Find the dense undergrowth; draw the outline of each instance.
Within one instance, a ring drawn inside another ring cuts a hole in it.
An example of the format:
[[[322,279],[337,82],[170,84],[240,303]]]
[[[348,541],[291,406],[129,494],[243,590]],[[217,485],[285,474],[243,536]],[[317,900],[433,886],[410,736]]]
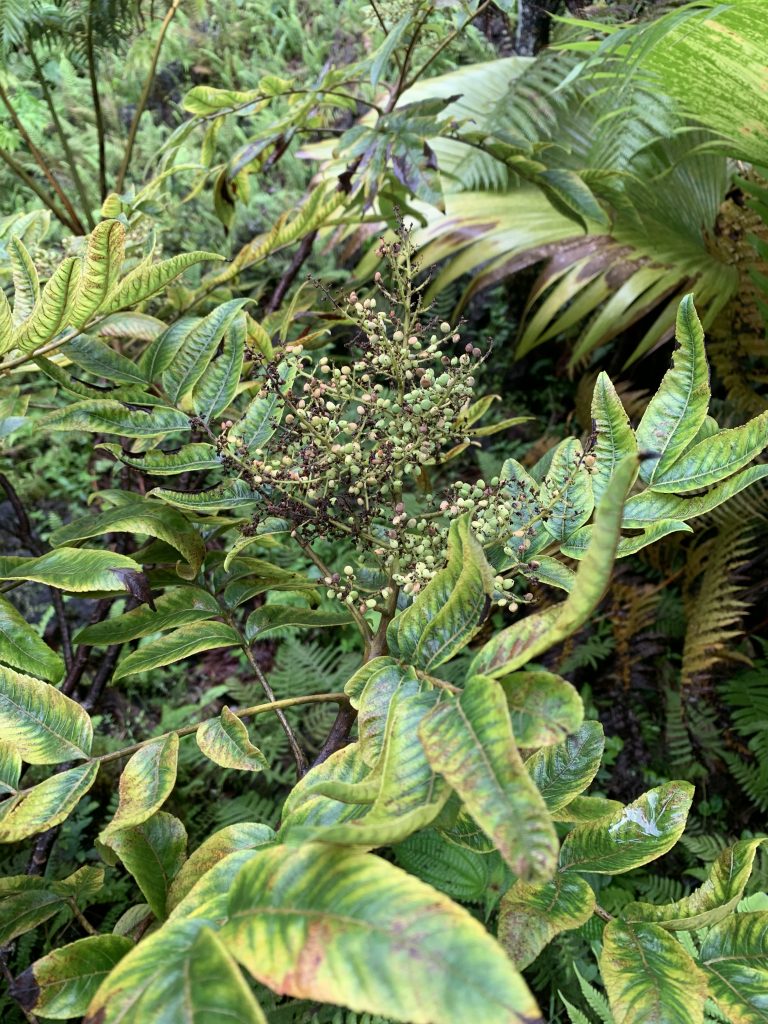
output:
[[[766,645],[768,172],[763,85],[768,59],[760,0],[631,4],[250,0],[6,0],[0,3],[0,725],[0,1012],[3,1021],[322,1024],[513,1022],[761,1022],[768,982],[768,649]]]

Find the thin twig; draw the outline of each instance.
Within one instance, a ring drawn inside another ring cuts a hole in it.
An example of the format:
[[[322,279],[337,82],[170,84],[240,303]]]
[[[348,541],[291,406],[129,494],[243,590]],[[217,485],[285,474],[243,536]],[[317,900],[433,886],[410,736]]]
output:
[[[69,906],[74,916],[86,933],[93,936],[98,934],[98,930],[92,926],[78,906],[74,898],[69,901]]]
[[[331,576],[331,571],[317,554],[312,549],[310,543],[303,539],[296,529],[293,533],[293,537],[305,553],[320,571],[324,578]],[[364,616],[352,605],[348,605],[347,609],[353,617],[366,644],[370,643],[373,637],[373,634],[369,625]]]
[[[97,133],[99,170],[99,188],[100,198],[103,203],[107,195],[106,168],[106,146],[105,142],[106,134],[99,90],[93,34],[93,0],[90,0],[87,22],[86,43],[86,48],[89,78]]]
[[[288,290],[311,252],[319,230],[315,229],[304,237],[291,262],[278,283],[266,307],[267,314],[277,310],[281,304]]]
[[[410,87],[423,76],[425,72],[444,49],[451,44],[458,35],[474,20],[490,6],[493,0],[484,0],[473,14],[460,26],[447,35],[436,48],[430,56],[410,77],[405,85],[406,89]]]
[[[37,837],[26,871],[26,875],[40,877],[44,875],[47,864],[50,854],[59,832],[60,826],[54,826]]]
[[[603,920],[607,922],[614,920],[613,916],[598,904],[595,904],[595,914]]]
[[[180,6],[181,0],[172,0],[172,3],[161,25],[153,51],[149,69],[142,90],[130,127],[123,158],[116,182],[116,189],[118,193],[122,192],[125,180],[130,163],[141,117],[146,107],[155,77],[161,49],[168,29],[173,18]]]
[[[298,777],[302,778],[308,767],[306,756],[298,742],[289,723],[282,710],[276,706],[275,713],[288,740],[296,766]],[[278,704],[274,694],[255,657],[249,644],[242,637],[242,648],[263,690],[269,701],[276,705]]]
[[[81,703],[86,712],[92,712],[99,700],[111,676],[123,644],[115,644],[108,647],[100,665],[91,683],[87,694]]]

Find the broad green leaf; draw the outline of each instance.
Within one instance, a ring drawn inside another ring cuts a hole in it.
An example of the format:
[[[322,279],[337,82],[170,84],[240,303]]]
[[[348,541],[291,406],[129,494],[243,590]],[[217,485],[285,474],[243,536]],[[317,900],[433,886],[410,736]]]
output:
[[[149,412],[120,402],[106,399],[77,402],[47,414],[39,421],[43,428],[58,431],[86,431],[96,433],[113,434],[135,438],[157,437],[176,431],[189,429],[189,421],[186,415],[175,408],[154,405]]]
[[[590,475],[584,463],[584,452],[578,439],[569,438],[558,445],[546,476],[539,490],[539,503],[550,512],[544,519],[544,526],[550,536],[561,542],[590,519],[594,506],[594,500]]]
[[[99,448],[107,450],[117,459],[125,464],[139,469],[146,474],[152,476],[165,476],[220,468],[221,462],[214,446],[206,443],[191,443],[173,451],[166,452],[158,449],[142,453],[127,453],[117,444],[100,444]]]
[[[125,228],[119,221],[110,220],[99,223],[91,233],[69,313],[69,322],[79,331],[100,309],[116,281],[124,258]]]
[[[111,837],[122,829],[143,824],[159,809],[171,793],[176,780],[179,737],[175,732],[146,744],[130,757],[120,777],[118,806],[115,815],[99,835],[100,842],[111,847]]]
[[[114,286],[101,309],[102,314],[134,306],[160,291],[169,283],[190,267],[202,262],[219,261],[225,258],[215,253],[204,251],[195,251],[187,253],[182,253],[155,264],[142,262]]]
[[[139,672],[169,665],[203,651],[240,645],[239,634],[230,626],[215,620],[184,625],[157,639],[147,642],[119,662],[113,676],[114,681]]]
[[[68,258],[60,264],[45,286],[38,302],[30,315],[19,327],[12,339],[12,346],[25,353],[31,352],[50,341],[67,326],[69,309],[77,283],[80,264],[77,258]]]
[[[522,879],[547,878],[554,872],[557,860],[557,840],[542,798],[526,772],[514,739],[506,697],[500,685],[495,680],[474,676],[467,683],[459,699],[441,703],[419,726],[419,736],[432,766],[442,774],[461,798],[470,814],[491,839],[510,868]]]
[[[597,510],[592,541],[580,565],[572,589],[563,603],[520,620],[500,632],[478,652],[470,666],[470,673],[498,677],[524,665],[551,647],[572,635],[585,623],[602,598],[609,582],[620,532],[624,499],[636,473],[637,460],[629,456],[618,466]]]
[[[221,415],[230,405],[236,395],[240,381],[245,350],[246,332],[245,316],[243,315],[236,318],[227,331],[225,335],[221,354],[209,364],[192,391],[192,405],[196,414],[207,423],[213,418]]]
[[[9,241],[7,247],[11,264],[14,292],[13,319],[17,325],[29,317],[40,296],[40,289],[38,275],[28,251],[20,237],[13,236]]]
[[[97,536],[110,533],[124,533],[145,535],[161,539],[179,552],[186,561],[180,573],[184,578],[194,579],[205,556],[205,544],[200,534],[190,522],[179,512],[162,503],[146,500],[130,501],[97,514],[91,514],[59,528],[51,534],[50,541],[53,546],[70,545]]]
[[[591,407],[591,413],[596,439],[592,453],[596,460],[592,474],[592,488],[595,502],[599,503],[617,467],[625,456],[637,454],[637,443],[624,407],[609,377],[605,372],[600,372],[596,380]]]
[[[548,586],[556,587],[568,593],[572,590],[576,577],[575,572],[555,557],[544,555],[537,555],[536,560],[539,566],[531,573],[535,580]],[[579,535],[583,530],[591,529],[587,527],[583,527],[575,535]],[[565,546],[561,545],[561,552]]]
[[[37,876],[22,875],[0,878],[0,945],[5,946],[18,936],[24,934],[60,911],[68,901],[64,894],[53,891],[48,880]]]
[[[535,884],[517,881],[501,899],[498,929],[498,939],[517,968],[521,970],[529,966],[551,940],[563,931],[580,927],[592,916],[595,906],[595,896],[589,885],[578,875],[559,874],[552,880]]]
[[[56,949],[36,961],[13,981],[10,992],[24,1010],[47,1019],[68,1019],[81,1016],[103,980],[115,966],[135,945],[129,938],[116,935],[97,935],[84,938]]]
[[[192,327],[200,323],[200,317],[182,317],[157,336],[141,355],[138,361],[139,368],[150,380],[155,381],[161,376],[162,372],[170,366],[184,342]]]
[[[373,766],[377,763],[383,746],[387,720],[394,700],[417,693],[420,688],[415,672],[410,666],[404,667],[390,658],[378,658],[364,666],[347,682],[345,692],[353,693],[364,673],[367,680],[360,695],[350,699],[353,706],[358,708],[357,730],[363,758],[368,765]]]
[[[604,874],[619,874],[655,860],[673,847],[683,832],[695,789],[690,783],[673,781],[649,791],[627,806],[616,816],[579,826],[569,833],[562,845],[560,857],[560,870],[574,870]]]
[[[583,720],[584,710],[582,701],[574,687],[562,677],[544,670],[514,672],[498,680],[507,700],[515,740],[520,747],[536,747],[558,743],[579,728]]]
[[[543,545],[550,542],[550,536],[544,527],[543,521],[538,519],[533,526],[529,525],[530,515],[529,510],[532,500],[538,501],[539,485],[521,464],[510,457],[503,464],[499,475],[502,491],[508,499],[507,508],[510,517],[508,523],[510,530],[526,530],[526,539],[530,545],[527,552],[534,553]],[[516,502],[520,507],[515,507]]]
[[[494,589],[494,573],[487,561],[481,546],[472,533],[468,515],[451,523],[448,541],[447,565],[435,575],[424,590],[416,596],[411,606],[393,619],[387,630],[387,641],[392,654],[425,671],[430,671],[449,659],[465,647],[481,627],[490,609],[490,597]]]
[[[763,1024],[768,1018],[768,911],[757,911],[729,916],[709,930],[700,951],[700,962],[707,976],[708,992],[732,1024]]]
[[[0,739],[0,796],[16,793],[21,775],[22,761],[20,753],[12,743]]]
[[[0,843],[18,842],[53,827],[66,819],[82,797],[93,786],[99,766],[91,761],[57,774],[0,805]]]
[[[246,409],[243,415],[230,430],[229,436],[234,442],[251,450],[261,447],[272,437],[282,416],[284,401],[282,395],[288,392],[296,376],[298,365],[295,359],[287,359],[279,364],[278,373],[282,383],[280,391],[272,390],[262,397],[255,397]]]
[[[620,538],[616,551],[616,559],[634,555],[640,550],[675,532],[693,532],[691,527],[682,521],[671,519],[666,520],[662,519],[650,525],[640,534],[633,536]],[[560,548],[560,552],[570,558],[579,559],[583,558],[592,538],[593,532],[593,526],[584,526],[569,538]]]
[[[34,581],[65,591],[77,592],[129,590],[125,580],[131,574],[141,574],[142,566],[130,558],[110,551],[62,547],[35,558],[19,560],[10,573],[0,574],[0,579]]]
[[[545,747],[535,752],[526,762],[526,768],[542,796],[549,811],[554,812],[566,806],[592,782],[601,764],[604,746],[604,737],[601,723],[594,721],[586,721],[571,735],[557,745]]]
[[[136,385],[143,389],[148,386],[149,380],[135,362],[120,354],[108,345],[87,334],[80,334],[64,347],[64,354],[77,366],[91,374],[121,384]]]
[[[24,761],[30,764],[57,764],[73,759],[86,758],[90,755],[93,737],[93,727],[90,717],[81,705],[49,684],[0,665],[0,740],[12,745]]]
[[[623,527],[641,529],[660,520],[674,519],[685,520],[703,515],[717,507],[750,485],[768,476],[768,465],[762,464],[744,469],[744,470],[699,496],[687,498],[658,493],[650,489],[632,497],[627,501],[624,512]]]
[[[173,403],[179,403],[194,387],[201,378],[206,368],[215,354],[221,340],[236,318],[240,317],[242,308],[246,300],[238,299],[223,303],[200,321],[189,329],[172,362],[162,374],[163,388]]]
[[[768,444],[768,411],[756,417],[743,426],[722,431],[701,441],[681,455],[665,473],[657,475],[651,486],[655,492],[670,493],[683,493],[704,488],[721,481],[742,468],[759,454]]]
[[[243,480],[239,479],[234,481],[219,485],[202,492],[180,492],[158,487],[149,492],[148,496],[158,497],[165,502],[183,510],[204,514],[216,513],[222,510],[232,511],[253,506],[257,498],[250,486]]]
[[[269,826],[250,822],[242,822],[225,827],[207,838],[189,857],[171,882],[167,898],[167,908],[173,910],[187,895],[200,878],[220,861],[234,851],[249,850],[273,842],[276,834]]]
[[[76,634],[74,639],[77,644],[108,646],[112,644],[123,643],[171,628],[207,619],[221,611],[215,598],[198,587],[185,586],[167,590],[155,600],[155,611],[145,604],[121,615],[85,627]]]
[[[65,878],[57,881],[49,882],[51,890],[79,902],[93,899],[102,888],[104,883],[105,872],[102,867],[84,866]]]
[[[65,671],[64,663],[60,656],[50,649],[33,627],[28,624],[24,618],[12,604],[4,598],[0,597],[0,661],[16,669],[22,669],[40,678],[53,682],[61,681]]]
[[[376,856],[314,844],[297,848],[282,846],[259,850],[234,878],[229,897],[229,919],[219,934],[223,945],[259,982],[284,995],[341,1004],[357,1012],[379,1014],[417,1024],[467,1024],[468,1020],[492,1024],[533,1024],[542,1018],[525,983],[496,942],[469,913],[433,889]],[[360,969],[360,965],[376,965],[376,969]],[[414,972],[414,957],[420,968]]]
[[[616,1024],[703,1024],[706,993],[706,980],[703,973],[677,940],[657,925],[646,923],[627,923],[621,920],[612,920],[603,932],[603,947],[600,957],[600,969]]]
[[[707,880],[689,895],[673,903],[661,905],[654,905],[646,903],[633,903],[624,908],[622,915],[626,920],[652,922],[672,931],[693,931],[713,925],[733,911],[740,901],[749,878],[757,849],[763,844],[764,839],[750,839],[740,841],[725,849],[711,866]]]
[[[166,906],[170,885],[184,863],[186,855],[187,834],[182,821],[165,811],[159,811],[139,824],[120,829],[109,836],[109,846],[134,878],[156,918],[163,921],[167,912]]]
[[[704,333],[695,310],[692,294],[682,299],[677,313],[676,336],[678,347],[673,356],[672,366],[665,375],[658,390],[651,400],[636,431],[638,449],[651,454],[641,462],[640,478],[650,485],[666,474],[697,434],[707,415],[710,397],[709,375],[704,344]]]
[[[557,821],[568,822],[576,824],[582,824],[610,817],[614,817],[622,811],[623,805],[618,801],[595,796],[577,796],[563,807],[553,812],[553,819]]]
[[[261,771],[267,767],[267,762],[261,751],[251,743],[246,725],[224,705],[219,718],[202,722],[198,728],[196,735],[198,747],[208,758],[221,767],[250,771]]]
[[[315,829],[353,820],[370,811],[368,806],[346,803],[338,799],[333,799],[321,793],[324,783],[351,786],[363,782],[371,771],[363,758],[360,743],[354,742],[335,752],[323,762],[309,770],[305,776],[295,785],[286,798],[281,819],[280,838],[289,838],[293,829],[300,830],[300,837],[304,838],[310,828]]]
[[[287,627],[304,628],[313,628],[333,627],[345,625],[353,621],[351,614],[344,609],[334,610],[319,610],[296,606],[282,605],[265,605],[255,611],[248,617],[245,630],[246,639],[250,642],[262,639],[276,630]]]

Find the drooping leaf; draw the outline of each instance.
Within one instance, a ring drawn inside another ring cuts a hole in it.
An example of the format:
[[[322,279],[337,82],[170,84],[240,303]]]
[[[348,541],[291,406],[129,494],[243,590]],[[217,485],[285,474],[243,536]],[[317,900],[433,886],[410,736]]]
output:
[[[189,421],[186,415],[177,409],[163,406],[153,406],[149,412],[114,400],[88,400],[77,402],[47,414],[41,420],[41,427],[56,431],[86,431],[95,433],[112,434],[135,438],[159,437],[171,432],[189,429]]]
[[[201,492],[183,492],[157,487],[150,491],[148,496],[158,497],[165,502],[183,510],[204,514],[218,512],[225,509],[231,511],[252,507],[257,498],[247,481],[239,479],[234,481],[219,485]]]
[[[490,609],[490,596],[494,590],[493,571],[487,562],[482,547],[472,533],[468,516],[451,523],[448,541],[447,566],[437,573],[422,592],[418,594],[410,607],[393,619],[387,630],[387,640],[391,653],[426,671],[430,671],[458,653],[480,629]]]
[[[600,959],[600,969],[608,994],[611,1009],[616,1024],[703,1024],[706,993],[706,979],[691,957],[674,937],[657,925],[646,923],[630,923],[614,919],[606,927],[603,934],[603,947]]]
[[[64,347],[64,353],[75,365],[91,374],[121,384],[136,385],[142,389],[148,386],[149,380],[136,363],[100,340],[87,334],[80,334]]]
[[[167,898],[167,906],[170,911],[177,906],[202,876],[221,860],[234,851],[249,850],[274,841],[275,833],[269,826],[250,822],[241,822],[223,828],[209,836],[189,857],[171,882]]]
[[[683,831],[692,800],[694,788],[690,783],[672,781],[649,791],[627,806],[616,816],[579,826],[569,833],[561,846],[560,862],[561,870],[573,870],[605,874],[623,873],[660,857],[675,845]]]
[[[119,800],[116,814],[99,835],[99,840],[106,846],[111,846],[111,837],[121,829],[141,825],[157,811],[169,796],[175,784],[179,738],[175,732],[146,744],[130,757],[121,774],[119,784]]]
[[[84,938],[56,949],[36,961],[13,981],[10,992],[26,1011],[48,1019],[68,1019],[81,1016],[103,980],[120,960],[133,948],[134,944],[129,938],[116,935],[97,935]]]
[[[708,992],[732,1024],[762,1024],[768,1017],[765,994],[768,990],[768,911],[757,911],[728,916],[709,930],[700,951],[700,961],[707,976]]]
[[[163,811],[158,811],[146,820],[136,825],[126,827],[110,833],[109,846],[134,878],[157,919],[163,921],[167,912],[167,899],[171,884],[185,861],[187,841],[187,834],[183,823],[173,815]]]
[[[595,906],[595,896],[589,885],[578,875],[558,874],[553,880],[534,884],[517,881],[501,899],[498,931],[498,939],[517,968],[521,970],[530,965],[550,941],[563,931],[579,927],[592,917]]]
[[[671,519],[666,520],[662,519],[650,525],[640,534],[628,537],[622,537],[619,541],[616,552],[616,559],[624,558],[635,554],[642,549],[675,532],[693,532],[691,527],[682,521]],[[575,559],[582,559],[592,539],[593,527],[589,526],[584,526],[559,547],[562,554]]]
[[[566,806],[591,783],[601,764],[604,746],[604,737],[601,723],[594,721],[586,721],[571,735],[556,745],[545,747],[535,752],[526,762],[526,768],[542,796],[549,811],[554,812]]]
[[[251,642],[257,639],[262,639],[274,631],[286,627],[307,628],[311,629],[346,625],[353,621],[352,615],[344,609],[334,610],[314,609],[303,607],[274,604],[263,606],[257,609],[248,617],[245,630],[246,639]]]
[[[109,444],[102,444],[97,447],[107,450],[123,463],[139,469],[147,475],[156,476],[165,476],[220,468],[221,463],[214,446],[206,443],[191,443],[173,451],[166,452],[156,449],[142,453],[126,453],[119,445]]]
[[[676,336],[678,347],[673,357],[672,367],[666,373],[657,392],[651,400],[635,432],[639,450],[650,453],[640,466],[640,477],[649,484],[664,476],[695,437],[707,415],[710,397],[709,375],[704,344],[704,334],[693,303],[693,295],[687,295],[681,302],[677,313]]]
[[[419,736],[432,766],[443,775],[460,796],[468,811],[493,842],[510,868],[522,879],[547,878],[555,871],[557,853],[557,840],[542,798],[527,774],[515,742],[504,692],[496,681],[481,677],[469,678],[459,700],[442,702],[419,726]]]
[[[98,772],[98,765],[91,761],[52,776],[41,783],[0,804],[0,842],[7,843],[20,841],[57,825],[66,819],[82,797],[91,788]]]
[[[68,258],[61,263],[46,284],[39,299],[30,315],[19,327],[12,339],[12,346],[25,353],[32,352],[52,339],[67,326],[70,306],[77,283],[80,263],[76,258]]]
[[[22,763],[21,755],[14,745],[4,740],[0,740],[0,796],[16,793],[21,775]]]
[[[543,670],[514,672],[497,680],[506,697],[511,717],[512,728],[517,744],[522,747],[536,747],[558,743],[579,728],[583,720],[584,710],[582,701],[574,687],[560,676]]]
[[[64,674],[65,668],[63,660],[43,641],[35,629],[28,624],[24,618],[12,604],[4,598],[0,597],[0,661],[16,669],[22,669],[42,679],[54,682],[60,681]]]
[[[713,487],[703,495],[688,498],[659,493],[651,489],[646,490],[629,498],[625,506],[623,526],[627,528],[642,529],[651,526],[661,520],[676,520],[683,521],[705,514],[722,504],[748,486],[768,476],[768,465],[760,464],[743,470],[727,480]]]
[[[223,944],[258,980],[280,994],[342,1004],[359,1013],[376,1013],[417,1024],[463,1024],[474,1019],[489,1024],[536,1024],[542,1018],[525,984],[504,953],[476,920],[449,899],[376,856],[314,844],[296,848],[281,846],[259,850],[237,875],[230,890],[228,918],[219,935]],[[356,964],[376,964],[376,970],[359,970]],[[413,971],[414,956],[423,969]]]
[[[73,592],[130,590],[126,585],[125,573],[142,574],[141,564],[126,556],[108,551],[62,547],[35,558],[19,559],[10,573],[0,574],[0,579],[34,581],[62,590]]]
[[[111,291],[101,309],[102,314],[134,306],[160,291],[169,283],[190,267],[202,262],[219,261],[224,257],[212,252],[200,251],[179,254],[158,263],[142,263],[121,279]]]
[[[203,651],[240,645],[240,638],[237,632],[229,625],[216,621],[205,621],[184,625],[161,637],[146,643],[120,661],[113,675],[114,681],[132,674],[168,665]]]
[[[145,604],[121,615],[85,627],[76,634],[74,639],[77,644],[106,646],[112,644],[123,643],[174,627],[208,619],[212,616],[221,613],[218,603],[212,595],[198,587],[184,586],[169,589],[155,599],[155,611]]]
[[[47,683],[0,665],[0,740],[11,745],[26,762],[32,764],[57,764],[68,760],[86,758],[90,755],[93,737],[93,727],[90,717],[81,705]]]
[[[267,762],[261,751],[251,743],[246,725],[224,705],[219,718],[200,723],[196,735],[197,743],[201,751],[216,764],[222,767],[250,771],[260,771],[267,767]]]
[[[622,403],[607,373],[601,372],[596,380],[591,407],[591,412],[596,438],[592,453],[596,459],[591,479],[595,503],[599,503],[617,467],[625,456],[637,454],[637,443],[627,415]]]
[[[116,281],[124,259],[125,231],[123,224],[116,220],[106,220],[97,225],[91,233],[69,312],[69,323],[77,329],[82,329],[100,309]]]

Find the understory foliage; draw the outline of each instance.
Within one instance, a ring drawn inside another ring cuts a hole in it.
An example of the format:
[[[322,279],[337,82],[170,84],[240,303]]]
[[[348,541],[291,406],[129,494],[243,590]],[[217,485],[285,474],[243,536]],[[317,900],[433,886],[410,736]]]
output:
[[[78,1019],[85,1024],[468,1024],[692,1024],[763,1021],[768,980],[768,766],[765,616],[768,405],[765,399],[768,155],[761,119],[768,54],[757,0],[597,8],[548,2],[555,22],[544,28],[541,4],[380,0],[363,14],[346,4],[0,1],[2,218],[0,240],[0,952],[3,1021]],[[705,60],[718,39],[717,74],[735,87],[726,105]],[[107,83],[123,68],[125,97]]]

